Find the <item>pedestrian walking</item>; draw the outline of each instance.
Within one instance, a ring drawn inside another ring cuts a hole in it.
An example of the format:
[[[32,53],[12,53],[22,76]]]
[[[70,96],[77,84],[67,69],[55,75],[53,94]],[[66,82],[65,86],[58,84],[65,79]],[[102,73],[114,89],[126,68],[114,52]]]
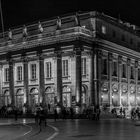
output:
[[[44,121],[44,123],[46,128],[47,124],[46,118],[44,110],[45,109],[41,110],[40,114],[39,115],[39,123],[40,131],[42,131],[42,125]]]

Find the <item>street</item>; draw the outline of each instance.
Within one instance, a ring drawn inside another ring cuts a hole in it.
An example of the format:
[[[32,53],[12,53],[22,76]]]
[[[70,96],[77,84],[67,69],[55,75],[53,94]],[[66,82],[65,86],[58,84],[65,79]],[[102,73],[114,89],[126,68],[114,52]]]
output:
[[[48,120],[48,125],[46,128],[43,124],[42,129],[42,131],[39,131],[39,127],[36,124],[32,123],[28,123],[34,121],[31,119],[26,123],[28,124],[20,124],[17,122],[16,124],[12,123],[14,122],[13,119],[11,125],[5,122],[5,126],[2,120],[0,121],[2,125],[0,125],[0,140],[52,140],[50,139],[59,140],[75,140],[79,139],[84,140],[123,140],[127,139],[128,140],[139,140],[140,136],[140,126],[135,126],[135,122],[131,120],[121,119],[102,119],[99,121],[87,120],[83,119],[79,120],[59,120],[55,122],[53,121],[55,120]],[[22,121],[20,120],[19,120],[20,123]]]

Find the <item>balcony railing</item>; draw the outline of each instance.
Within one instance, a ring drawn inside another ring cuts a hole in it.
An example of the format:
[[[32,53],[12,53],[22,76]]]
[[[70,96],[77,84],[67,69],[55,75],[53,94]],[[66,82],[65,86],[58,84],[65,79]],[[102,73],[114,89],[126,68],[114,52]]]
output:
[[[29,35],[25,38],[22,37],[22,35],[16,35],[12,40],[8,40],[8,38],[6,39],[0,39],[0,52],[6,51],[10,49],[21,49],[19,48],[23,47],[23,43],[26,43],[26,47],[39,44],[43,43],[47,43],[54,42],[59,40],[63,41],[61,40],[66,40],[67,37],[69,39],[74,37],[75,36],[79,35],[83,35],[83,36],[92,38],[93,34],[91,31],[83,27],[73,27],[69,28],[60,30],[50,31],[49,32],[45,31],[41,34],[40,34],[36,32],[34,33],[36,34]],[[9,48],[10,45],[10,47],[12,46],[13,48]]]

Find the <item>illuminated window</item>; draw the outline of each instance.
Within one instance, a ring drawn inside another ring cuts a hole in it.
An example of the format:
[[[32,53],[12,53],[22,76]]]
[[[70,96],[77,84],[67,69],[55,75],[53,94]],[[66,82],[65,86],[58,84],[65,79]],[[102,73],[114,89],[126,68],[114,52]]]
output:
[[[104,26],[102,26],[102,33],[105,34],[106,34],[106,27]]]
[[[5,82],[9,82],[9,68],[5,68],[4,72],[5,78]]]
[[[82,69],[82,75],[86,75],[86,58],[82,58],[82,62],[81,69],[82,67],[81,71]]]
[[[17,69],[17,81],[22,81],[22,66],[18,66]]]
[[[46,62],[46,78],[51,78],[52,76],[52,67],[51,62]]]
[[[67,77],[68,75],[68,60],[63,60],[62,63],[62,75],[63,77]]]
[[[36,79],[36,64],[31,64],[31,79],[34,80]]]

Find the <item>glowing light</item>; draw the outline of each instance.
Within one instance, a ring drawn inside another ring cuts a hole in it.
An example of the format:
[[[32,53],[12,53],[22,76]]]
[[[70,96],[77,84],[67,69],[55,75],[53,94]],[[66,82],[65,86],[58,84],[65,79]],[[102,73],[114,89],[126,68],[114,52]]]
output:
[[[103,96],[102,94],[101,98],[105,97]]]
[[[114,98],[113,94],[112,97],[113,98]]]

